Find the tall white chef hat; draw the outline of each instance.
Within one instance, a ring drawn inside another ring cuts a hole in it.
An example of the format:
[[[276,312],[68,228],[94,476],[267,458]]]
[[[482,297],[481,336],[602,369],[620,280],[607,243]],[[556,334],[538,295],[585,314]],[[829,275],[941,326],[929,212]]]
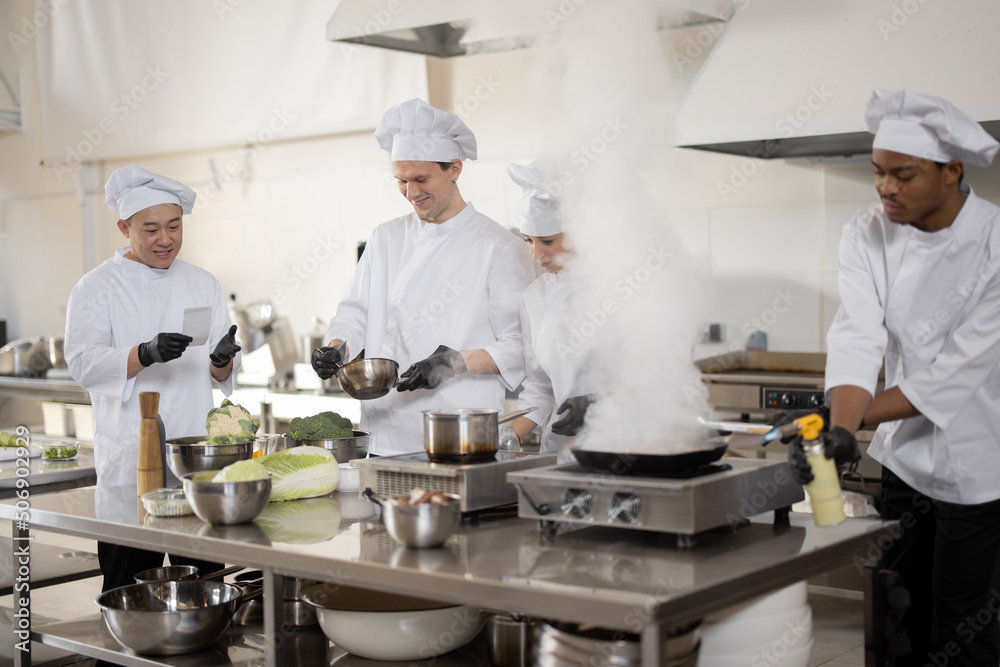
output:
[[[122,220],[126,220],[137,212],[158,204],[171,203],[179,205],[185,215],[191,213],[197,195],[194,191],[181,183],[134,165],[114,171],[105,186],[107,204]]]
[[[869,100],[865,112],[865,118],[868,130],[876,135],[872,147],[914,156],[937,162],[961,161],[975,166],[989,166],[1000,146],[977,122],[946,100],[900,89],[896,90],[875,90]]]
[[[420,161],[449,162],[454,159],[473,160],[477,159],[477,142],[472,132],[458,116],[435,108],[419,99],[412,99],[392,107],[385,112],[374,134],[381,148],[390,152],[392,161]]]
[[[520,231],[526,235],[541,237],[551,236],[563,232],[562,218],[558,198],[552,188],[557,182],[554,170],[540,159],[527,166],[511,163],[507,170],[513,181],[523,188],[520,210],[521,222]]]

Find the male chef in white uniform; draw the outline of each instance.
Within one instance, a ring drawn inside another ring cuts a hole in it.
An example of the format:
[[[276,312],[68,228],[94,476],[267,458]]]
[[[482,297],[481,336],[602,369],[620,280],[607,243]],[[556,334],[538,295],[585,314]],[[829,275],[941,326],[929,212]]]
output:
[[[390,153],[393,173],[400,191],[413,207],[413,213],[381,224],[373,232],[327,331],[329,345],[313,352],[313,366],[322,379],[332,377],[343,362],[363,351],[366,357],[391,358],[405,368],[396,392],[362,403],[361,428],[372,432],[371,453],[383,456],[423,450],[422,410],[457,407],[502,409],[506,390],[516,388],[524,377],[517,298],[534,277],[531,257],[521,240],[463,200],[457,184],[465,160],[477,159],[476,137],[460,118],[415,98],[386,110],[374,134],[381,148]]]
[[[83,277],[73,289],[68,302],[64,352],[71,376],[89,391],[95,414],[94,443],[98,488],[136,484],[140,416],[138,404],[139,392],[159,392],[159,412],[168,438],[206,434],[206,416],[214,405],[211,381],[215,380],[227,396],[232,393],[232,373],[241,360],[220,284],[210,273],[176,258],[182,246],[183,215],[191,212],[197,193],[180,183],[133,165],[113,172],[106,185],[106,201],[119,218],[117,225],[129,244]],[[163,565],[163,554],[98,542],[98,553],[106,590],[131,583],[136,572]],[[210,308],[211,325],[207,342],[192,347],[193,338],[182,333],[186,308]]]
[[[1000,661],[997,621],[1000,593],[992,582],[1000,548],[1000,208],[977,197],[962,179],[965,165],[988,166],[1000,146],[971,118],[945,100],[902,90],[876,90],[868,102],[865,120],[874,137],[872,160],[880,207],[859,213],[844,229],[840,250],[840,309],[828,334],[826,385],[830,390],[832,428],[828,448],[848,451],[851,435],[862,425],[880,425],[868,451],[883,467],[882,517],[901,521],[901,534],[884,553],[881,566],[900,573],[913,601],[903,620],[913,650],[896,664],[997,665]],[[886,390],[876,394],[876,381],[885,356]]]

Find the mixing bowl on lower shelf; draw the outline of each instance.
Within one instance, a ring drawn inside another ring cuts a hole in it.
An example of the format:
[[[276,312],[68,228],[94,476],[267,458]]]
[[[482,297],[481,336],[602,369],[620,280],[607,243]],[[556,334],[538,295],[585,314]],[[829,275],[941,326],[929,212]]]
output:
[[[219,639],[229,626],[233,614],[243,595],[240,587],[220,582],[182,581],[167,581],[154,583],[130,585],[104,592],[97,599],[97,604],[102,608],[105,621],[116,640],[125,647],[141,654],[162,655],[175,655],[197,651],[210,645]]]
[[[338,647],[360,657],[375,660],[412,660],[425,659],[451,652],[467,644],[482,628],[485,620],[477,608],[343,586],[320,584],[304,590],[302,600],[315,607],[323,633]]]
[[[250,522],[262,513],[269,500],[272,486],[272,479],[270,475],[265,479],[250,481],[228,482],[213,482],[212,479],[218,471],[205,471],[183,475],[182,482],[185,496],[196,515],[204,521],[213,524],[230,525]]]
[[[235,462],[252,458],[254,441],[224,445],[209,445],[207,435],[167,439],[165,456],[168,467],[178,479],[189,473],[212,470],[219,470]]]

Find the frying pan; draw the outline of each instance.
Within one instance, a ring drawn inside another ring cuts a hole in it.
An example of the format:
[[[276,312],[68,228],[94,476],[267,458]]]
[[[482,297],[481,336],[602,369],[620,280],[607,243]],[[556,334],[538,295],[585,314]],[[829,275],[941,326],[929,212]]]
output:
[[[692,450],[674,454],[635,454],[624,452],[591,450],[574,447],[570,449],[579,463],[585,467],[602,472],[609,472],[616,475],[635,475],[673,473],[699,467],[716,461],[722,457],[728,446],[727,444],[715,444],[712,448]]]

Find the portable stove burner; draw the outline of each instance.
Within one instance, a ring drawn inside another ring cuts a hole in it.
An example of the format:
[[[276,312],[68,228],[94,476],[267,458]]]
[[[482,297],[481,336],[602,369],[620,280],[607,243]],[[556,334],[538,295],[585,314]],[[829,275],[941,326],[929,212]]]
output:
[[[731,457],[722,462],[684,471],[644,475],[619,476],[586,468],[578,464],[558,465],[508,473],[507,479],[519,489],[518,516],[548,522],[569,522],[677,534],[686,547],[694,543],[690,536],[727,525],[734,530],[745,524],[750,517],[769,511],[776,511],[776,520],[786,519],[788,508],[805,498],[802,487],[794,480],[786,462]]]
[[[498,452],[493,460],[459,463],[431,463],[423,450],[407,454],[358,460],[360,489],[371,488],[377,497],[390,497],[404,495],[416,487],[459,495],[463,513],[510,505],[517,503],[517,491],[505,480],[508,472],[555,464],[555,454],[535,454],[520,452]]]

